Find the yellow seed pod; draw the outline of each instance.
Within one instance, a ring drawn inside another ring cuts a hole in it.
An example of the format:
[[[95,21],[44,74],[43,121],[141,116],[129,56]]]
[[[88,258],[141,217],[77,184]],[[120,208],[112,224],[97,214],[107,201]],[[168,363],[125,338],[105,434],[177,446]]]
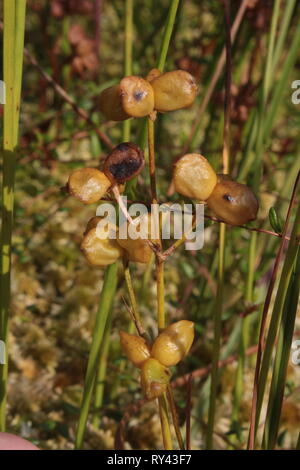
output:
[[[69,194],[75,197],[85,204],[91,204],[96,202],[100,200],[104,195],[107,191],[111,185],[110,181],[104,173],[99,170],[95,168],[82,168],[84,169],[75,170],[70,176],[67,185],[67,187]]]
[[[84,230],[84,235],[85,235],[92,229],[96,227],[97,227],[98,223],[102,220],[103,220],[103,217],[99,216],[95,216],[90,219],[89,220],[86,227],[85,232]]]
[[[187,355],[194,340],[194,323],[186,320],[182,320],[172,324],[162,331],[156,339],[151,350],[151,356],[167,367],[176,365],[179,362]]]
[[[116,240],[111,238],[111,232],[107,231],[105,234],[101,229],[101,237],[99,237],[99,232],[96,226],[88,231],[84,237],[80,247],[83,253],[87,260],[91,265],[98,266],[106,266],[114,263],[118,259],[123,256],[123,251],[116,241]]]
[[[207,203],[208,207],[213,211],[216,216],[225,222],[234,225],[242,225],[256,218],[258,210],[258,202],[256,197],[252,190],[247,186],[233,181],[226,175],[218,175],[218,182],[209,198],[208,198]]]
[[[151,83],[154,79],[161,75],[161,73],[158,69],[154,68],[153,69],[152,68],[148,74],[147,73],[146,80],[149,81]]]
[[[99,107],[108,120],[121,121],[133,117],[143,117],[148,115],[153,111],[154,105],[154,95],[153,90],[148,81],[136,76],[129,76],[122,79],[119,84],[108,88],[102,91],[99,98]]]
[[[166,112],[186,108],[192,105],[198,93],[198,87],[193,76],[187,72],[182,70],[176,70],[159,75],[150,82],[154,92],[154,109],[160,112]]]
[[[99,97],[99,107],[100,111],[104,114],[107,120],[118,121],[122,121],[131,118],[124,110],[122,105],[120,84],[109,87],[102,91]]]
[[[153,111],[154,107],[154,95],[153,90],[151,86],[147,81],[142,78],[134,76],[130,76],[122,79],[120,83],[121,96],[123,109],[129,116],[138,118],[147,116]]]
[[[146,343],[146,342],[142,337],[134,335],[129,334],[121,330],[120,335],[120,340],[122,349],[124,353],[127,357],[136,367],[141,368],[143,364],[150,356],[150,352],[149,348]]]
[[[118,243],[125,251],[125,255],[128,261],[137,262],[147,264],[151,260],[152,251],[150,247],[145,240],[141,239],[134,240],[128,239],[118,239]]]
[[[151,218],[148,214],[144,214],[136,219],[134,219],[134,225],[126,222],[119,229],[117,240],[119,244],[125,251],[125,255],[128,261],[144,263],[148,263],[150,260],[153,252],[150,246],[147,241],[147,239],[155,243],[157,239],[151,239]],[[124,232],[126,238],[122,238]]]
[[[205,201],[211,194],[217,183],[217,175],[205,157],[196,153],[191,153],[183,156],[174,164],[173,180],[176,191],[184,196],[202,201]]]
[[[148,358],[143,364],[141,370],[141,383],[142,389],[146,398],[150,400],[154,399],[160,396],[166,391],[171,375],[169,369],[163,366],[160,362],[152,358]]]

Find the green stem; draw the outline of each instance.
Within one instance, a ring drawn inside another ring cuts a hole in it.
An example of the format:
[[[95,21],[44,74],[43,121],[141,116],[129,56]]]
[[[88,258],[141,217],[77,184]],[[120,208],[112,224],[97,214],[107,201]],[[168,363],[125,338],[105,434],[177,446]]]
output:
[[[124,275],[130,300],[131,307],[134,320],[134,323],[139,334],[140,335],[147,339],[147,338],[144,327],[143,327],[137,303],[131,275],[128,263],[124,268]],[[130,325],[133,325],[131,321]]]
[[[133,0],[126,0],[125,7],[125,30],[124,53],[125,58],[124,67],[124,75],[128,76],[132,75],[132,53],[133,31]],[[132,120],[128,119],[123,122],[122,139],[124,143],[130,140],[131,121]]]
[[[171,434],[169,421],[168,408],[166,394],[165,392],[163,395],[158,398],[159,410],[163,440],[164,446],[164,450],[173,450],[173,447]]]
[[[82,447],[91,399],[92,395],[100,349],[108,316],[110,311],[115,294],[117,283],[117,272],[118,266],[116,262],[107,268],[105,274],[104,281],[95,322],[93,337],[88,361],[84,387],[79,419],[77,428],[75,445],[76,449],[80,449]]]
[[[169,10],[165,29],[161,48],[160,56],[157,64],[157,68],[162,72],[164,69],[165,64],[169,46],[173,30],[176,17],[176,15],[179,3],[179,0],[172,0]]]
[[[93,423],[94,427],[98,428],[100,423],[100,416],[103,403],[103,399],[105,386],[105,381],[107,366],[107,362],[109,350],[111,333],[112,323],[112,317],[111,312],[108,317],[107,322],[105,328],[104,334],[99,353],[99,357],[98,359],[99,363],[98,367],[98,371],[96,375],[95,391],[94,410],[94,414]]]
[[[179,425],[178,419],[175,402],[173,394],[173,391],[170,385],[168,385],[167,392],[167,397],[172,417],[173,424],[178,444],[180,450],[184,450],[185,449],[184,444]]]
[[[239,346],[239,353],[233,400],[232,423],[232,428],[239,430],[238,426],[240,406],[244,390],[243,381],[244,367],[245,369],[246,350],[249,344],[250,316],[247,316],[241,320],[241,334]],[[248,261],[248,271],[245,300],[250,304],[253,302],[253,297],[254,281],[256,249],[257,233],[253,233],[251,237]]]
[[[213,447],[213,434],[215,415],[217,390],[219,377],[218,364],[220,353],[221,333],[223,306],[224,278],[225,246],[226,225],[222,223],[220,225],[218,260],[218,283],[215,307],[214,312],[214,335],[213,352],[211,376],[209,412],[208,419],[206,442],[206,449],[210,451]]]
[[[2,208],[1,213],[2,224],[1,233],[1,279],[0,290],[1,302],[0,327],[1,339],[6,346],[5,364],[0,366],[0,430],[5,431],[6,397],[7,393],[6,389],[8,372],[8,321],[10,302],[10,296],[11,246],[13,219],[14,191],[16,151],[18,136],[23,60],[26,5],[26,0],[4,0],[4,38],[3,45],[4,67],[4,80],[6,87],[6,103],[4,107],[3,156]]]

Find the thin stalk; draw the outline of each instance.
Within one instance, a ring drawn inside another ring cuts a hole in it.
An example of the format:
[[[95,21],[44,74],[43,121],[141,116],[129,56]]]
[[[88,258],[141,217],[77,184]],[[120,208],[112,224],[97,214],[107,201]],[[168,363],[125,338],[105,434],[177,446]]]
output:
[[[132,312],[133,320],[133,322],[140,336],[143,336],[147,341],[148,339],[145,330],[142,324],[141,318],[139,312],[137,303],[131,275],[128,263],[127,265],[124,266],[124,275],[126,283],[127,289],[129,295]]]
[[[224,278],[225,252],[226,228],[226,224],[220,223],[219,241],[218,262],[218,273],[217,292],[214,313],[214,337],[210,392],[207,433],[206,440],[206,449],[213,449],[213,437],[218,383],[219,379],[218,366],[220,356],[221,340],[221,333],[223,308]],[[231,29],[230,20],[231,0],[226,0],[224,4],[224,18],[226,38],[226,62],[225,85],[224,122],[223,146],[222,163],[224,174],[228,174],[230,166],[230,126],[231,104]]]
[[[276,34],[278,24],[280,9],[281,0],[275,0],[272,17],[268,49],[267,53],[266,64],[263,86],[263,93],[264,103],[267,99],[267,98],[273,76],[272,77],[273,67],[273,58]]]
[[[213,434],[216,405],[216,399],[219,375],[218,368],[220,354],[221,332],[223,305],[224,279],[225,246],[226,226],[224,223],[220,224],[218,259],[218,279],[217,277],[218,284],[216,300],[214,312],[214,334],[213,353],[211,374],[210,393],[209,409],[207,430],[206,443],[206,449],[211,450],[213,447]]]
[[[274,365],[266,417],[263,440],[263,448],[269,449],[273,449],[276,444],[279,428],[280,418],[286,380],[287,371],[291,348],[299,298],[300,284],[300,252],[298,247],[298,253],[288,289],[283,310],[281,325]]]
[[[249,330],[251,322],[251,316],[246,316],[241,321],[241,333],[239,347],[238,363],[235,384],[233,400],[232,423],[232,429],[238,429],[239,415],[240,406],[244,390],[243,381],[243,377],[245,365],[246,353],[249,343]],[[256,233],[251,237],[248,261],[248,270],[245,299],[250,305],[253,301],[254,273],[255,273],[256,243],[257,235]],[[233,439],[234,443],[235,439]]]
[[[107,321],[108,315],[110,311],[115,294],[117,283],[117,272],[118,266],[116,262],[107,268],[105,273],[104,280],[94,327],[93,332],[93,338],[88,361],[81,406],[78,424],[76,434],[75,446],[77,450],[82,447],[85,433],[91,399],[92,395],[100,349]]]
[[[167,389],[167,395],[168,401],[170,408],[171,413],[173,422],[173,424],[179,447],[180,450],[184,450],[184,444],[179,425],[178,419],[175,402],[174,400],[173,391],[170,385],[169,385]]]
[[[6,87],[6,103],[4,107],[3,152],[2,206],[1,213],[2,224],[0,245],[1,257],[1,281],[0,288],[1,304],[0,327],[1,339],[6,346],[6,353],[5,362],[0,368],[0,430],[5,431],[5,418],[7,393],[6,389],[8,372],[8,323],[11,287],[10,283],[11,261],[11,245],[13,221],[14,192],[16,149],[18,142],[18,136],[21,90],[22,75],[26,6],[26,0],[4,0],[4,39],[3,43],[4,71],[4,80]]]
[[[158,69],[162,72],[164,68],[168,51],[169,46],[173,30],[176,17],[176,15],[179,3],[179,0],[172,0],[169,10],[168,15],[166,22],[166,26],[164,32],[160,55],[157,66]]]
[[[132,75],[132,53],[133,31],[133,0],[126,0],[125,7],[125,30],[124,53],[125,58],[124,67],[124,76],[128,76]],[[122,139],[124,143],[130,140],[131,119],[128,119],[123,122]]]
[[[108,317],[107,322],[105,328],[104,334],[99,353],[98,364],[98,371],[96,375],[95,391],[94,408],[94,412],[93,423],[94,427],[98,428],[100,423],[100,415],[103,403],[103,399],[105,386],[105,381],[107,366],[107,362],[109,350],[111,333],[112,323],[112,317],[111,312]]]
[[[171,435],[169,420],[168,408],[166,394],[165,392],[163,395],[158,398],[159,412],[161,424],[162,434],[163,438],[164,450],[173,450],[172,436]]]
[[[155,204],[158,202],[157,192],[156,179],[156,170],[155,155],[154,144],[155,140],[154,129],[154,121],[149,117],[147,121],[148,133],[148,141],[149,163],[149,167],[150,187],[151,191],[152,203]]]

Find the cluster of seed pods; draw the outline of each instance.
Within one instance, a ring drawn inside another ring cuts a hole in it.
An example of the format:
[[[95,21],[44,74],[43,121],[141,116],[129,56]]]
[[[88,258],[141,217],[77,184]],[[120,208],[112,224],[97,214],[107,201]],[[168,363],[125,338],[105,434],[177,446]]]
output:
[[[186,108],[192,105],[198,92],[198,88],[193,76],[187,72],[182,70],[176,70],[161,74],[159,70],[153,69],[149,73],[145,79],[135,76],[129,76],[122,79],[119,84],[105,89],[101,94],[99,100],[100,109],[108,120],[121,121],[128,119],[132,117],[136,118],[150,116],[156,111],[161,112],[167,112],[176,110]]]
[[[192,105],[198,92],[198,88],[193,77],[187,71],[177,70],[161,74],[157,69],[152,69],[145,79],[134,76],[125,77],[116,85],[105,89],[101,94],[99,100],[100,110],[108,120],[121,121],[131,118],[149,117],[154,120],[158,111],[162,113],[186,108]],[[232,180],[226,175],[217,175],[205,157],[196,153],[189,153],[177,160],[173,168],[173,183],[176,191],[183,196],[207,205],[214,214],[222,221],[234,225],[241,225],[255,219],[258,211],[258,202],[250,187]],[[151,346],[141,337],[120,332],[122,349],[136,367],[141,368],[141,384],[145,395],[149,400],[159,396],[166,390],[170,377],[169,367],[175,365],[188,353],[194,338],[194,326],[192,322],[183,320],[173,324],[162,331]],[[135,177],[143,170],[145,162],[142,150],[132,142],[124,142],[114,148],[105,160],[102,169],[94,168],[85,168],[74,171],[70,176],[67,185],[68,192],[84,204],[92,204],[101,200],[110,191],[115,197],[122,192],[124,183]],[[112,224],[99,236],[99,225],[102,217],[94,217],[88,222],[81,245],[81,249],[88,262],[95,266],[107,266],[120,259],[133,262],[147,263],[151,260],[152,250],[148,241],[156,242],[149,237],[123,238],[119,236],[120,228]],[[150,226],[150,217],[146,214],[146,225]],[[126,220],[127,230],[133,221]]]
[[[121,331],[120,334],[121,345],[124,353],[133,364],[141,370],[140,376],[142,389],[146,398],[149,400],[159,397],[166,391],[171,376],[170,367],[176,365],[188,354],[194,339],[194,323],[186,320],[182,320],[168,326],[157,336],[151,348],[147,343],[144,338]]]
[[[258,210],[258,201],[252,190],[247,186],[231,180],[229,176],[221,174],[217,175],[205,157],[196,153],[192,153],[185,155],[178,160],[174,166],[173,180],[176,191],[185,196],[200,202],[206,202],[211,211],[221,220],[232,225],[242,225],[256,218]]]

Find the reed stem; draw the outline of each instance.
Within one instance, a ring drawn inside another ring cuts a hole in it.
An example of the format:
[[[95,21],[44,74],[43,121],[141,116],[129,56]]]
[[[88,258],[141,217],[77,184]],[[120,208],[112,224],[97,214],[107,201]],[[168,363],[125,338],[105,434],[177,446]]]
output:
[[[10,304],[11,282],[10,276],[11,272],[12,233],[13,223],[14,190],[16,159],[17,152],[21,91],[25,26],[26,0],[4,0],[4,31],[3,50],[4,80],[6,87],[6,103],[4,107],[3,150],[3,169],[1,218],[2,222],[0,243],[1,263],[0,295],[1,299],[0,329],[1,339],[5,345],[5,363],[0,365],[0,430],[5,431],[6,421],[7,381],[8,373],[8,324]]]
[[[132,75],[132,53],[133,31],[133,12],[134,0],[126,0],[125,5],[125,30],[124,53],[125,60],[124,63],[124,76],[128,76]],[[122,139],[124,143],[130,140],[131,123],[131,119],[128,119],[123,122],[122,135]]]
[[[76,435],[75,446],[77,450],[82,448],[85,433],[89,410],[95,379],[99,357],[99,353],[104,334],[108,316],[113,302],[117,285],[117,274],[118,264],[114,263],[107,268],[105,273],[104,280],[94,327],[93,332],[93,337],[88,361],[80,412]]]

